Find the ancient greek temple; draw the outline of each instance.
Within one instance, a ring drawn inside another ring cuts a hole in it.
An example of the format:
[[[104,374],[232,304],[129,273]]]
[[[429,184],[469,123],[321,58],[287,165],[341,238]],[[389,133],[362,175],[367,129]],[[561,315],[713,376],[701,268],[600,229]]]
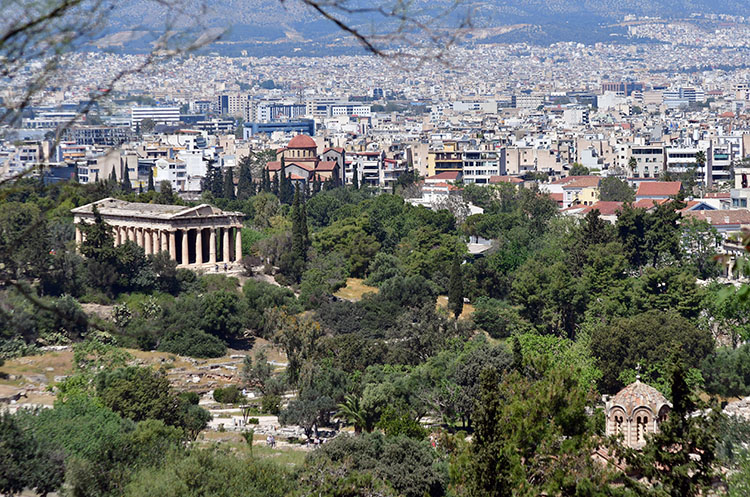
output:
[[[193,207],[129,202],[111,198],[107,198],[71,210],[76,228],[76,244],[82,243],[84,235],[77,225],[84,223],[94,223],[93,207],[96,207],[105,222],[112,227],[116,245],[131,241],[142,247],[147,255],[165,251],[181,266],[197,268],[201,266],[237,262],[242,258],[241,231],[243,214],[239,212],[225,212],[206,204]]]

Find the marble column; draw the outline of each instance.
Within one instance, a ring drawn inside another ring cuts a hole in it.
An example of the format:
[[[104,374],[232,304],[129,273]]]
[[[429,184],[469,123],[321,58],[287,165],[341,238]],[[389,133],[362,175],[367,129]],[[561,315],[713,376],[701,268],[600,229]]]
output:
[[[189,229],[182,229],[182,265],[186,266],[189,265],[189,252],[188,241],[189,235],[188,237]]]
[[[128,240],[134,242],[136,241],[136,229],[133,227],[129,227],[128,229],[127,227],[128,235]]]
[[[169,248],[170,258],[175,261],[177,260],[176,241],[176,231],[172,230],[170,230],[168,235],[169,237]]]
[[[230,243],[229,228],[225,227],[222,228],[223,232],[223,262],[228,263],[230,262]]]
[[[166,252],[169,251],[168,239],[168,235],[167,231],[163,230],[159,230],[160,246],[160,251]]]
[[[235,261],[240,261],[242,258],[242,247],[241,232],[241,228],[235,228]]]
[[[142,230],[143,234],[144,246],[143,244],[144,251],[146,255],[151,255],[153,250],[153,243],[150,229],[145,228]]]
[[[79,227],[76,223],[75,230],[75,237],[76,245],[80,245],[82,243],[83,239],[82,232]]]
[[[145,249],[145,229],[143,228],[138,228],[137,231],[137,242],[140,247]]]
[[[195,250],[196,256],[196,264],[203,264],[203,253],[202,248],[203,246],[202,229],[198,228],[196,232]]]
[[[214,264],[217,262],[216,257],[216,228],[210,228],[209,241],[209,263]]]

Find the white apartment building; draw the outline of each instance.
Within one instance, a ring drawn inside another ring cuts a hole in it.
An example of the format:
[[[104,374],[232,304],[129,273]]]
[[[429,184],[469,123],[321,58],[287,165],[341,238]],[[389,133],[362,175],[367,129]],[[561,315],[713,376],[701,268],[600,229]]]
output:
[[[625,164],[625,168],[627,176],[633,178],[659,178],[664,170],[665,159],[664,154],[664,147],[660,145],[631,145],[628,159]],[[635,158],[635,167],[630,167],[630,158]]]
[[[177,124],[180,120],[180,108],[176,106],[152,107],[140,106],[133,106],[131,109],[131,127],[133,131],[138,131],[140,124],[144,119],[149,119],[153,121],[157,124]]]
[[[504,172],[501,170],[500,151],[478,150],[463,150],[463,179],[465,183],[488,184],[491,176],[504,175]]]

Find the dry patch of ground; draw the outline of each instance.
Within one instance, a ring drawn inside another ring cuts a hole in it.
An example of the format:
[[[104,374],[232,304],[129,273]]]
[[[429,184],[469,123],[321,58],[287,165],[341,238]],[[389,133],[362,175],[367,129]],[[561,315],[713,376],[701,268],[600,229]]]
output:
[[[358,301],[367,293],[378,293],[379,288],[366,285],[363,279],[357,278],[348,278],[346,286],[338,290],[334,295],[340,298],[351,301]]]
[[[461,315],[460,314],[459,319],[465,319],[469,318],[474,311],[474,306],[465,302]],[[448,296],[439,296],[437,300],[437,307],[439,308],[448,309]]]

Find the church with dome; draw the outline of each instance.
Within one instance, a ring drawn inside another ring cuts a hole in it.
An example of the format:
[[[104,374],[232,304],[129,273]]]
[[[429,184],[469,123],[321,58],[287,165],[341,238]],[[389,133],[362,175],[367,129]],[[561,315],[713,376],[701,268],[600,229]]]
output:
[[[606,436],[616,436],[622,434],[623,438],[623,444],[628,447],[639,449],[646,445],[646,434],[658,432],[659,424],[666,418],[672,406],[659,391],[637,379],[634,383],[627,386],[606,402],[605,408],[606,422]]]
[[[292,138],[285,147],[276,150],[276,161],[270,161],[266,166],[272,181],[281,170],[283,159],[285,173],[293,182],[303,186],[316,180],[322,182],[328,181],[341,182],[345,165],[345,151],[341,148],[326,148],[321,155],[318,155],[318,147],[314,139],[307,135],[301,134]]]

